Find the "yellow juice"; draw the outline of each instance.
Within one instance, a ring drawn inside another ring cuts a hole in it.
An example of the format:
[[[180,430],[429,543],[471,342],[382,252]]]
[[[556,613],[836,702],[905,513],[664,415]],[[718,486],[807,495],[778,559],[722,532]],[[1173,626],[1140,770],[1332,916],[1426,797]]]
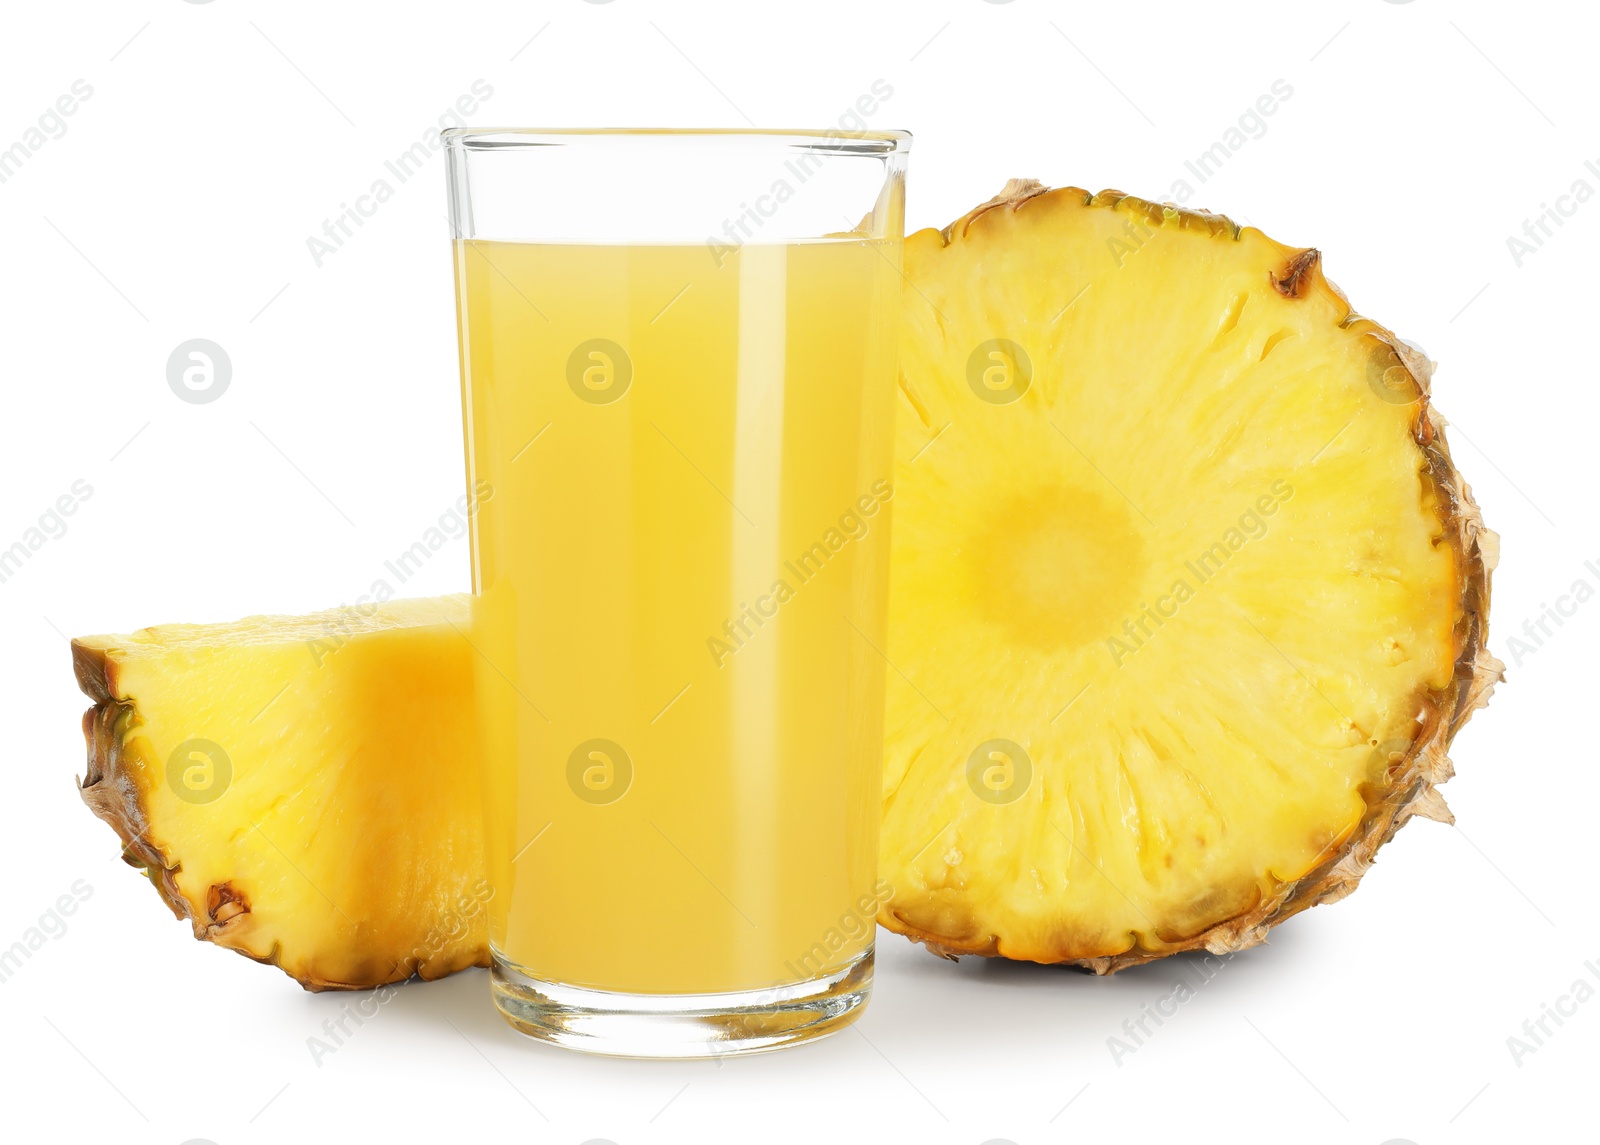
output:
[[[787,244],[616,246],[457,241],[469,482],[484,492],[474,524],[475,644],[488,759],[491,942],[500,957],[541,981],[605,990],[665,994],[743,991],[835,972],[870,948],[880,888],[876,874],[895,349],[900,243],[839,239]]]

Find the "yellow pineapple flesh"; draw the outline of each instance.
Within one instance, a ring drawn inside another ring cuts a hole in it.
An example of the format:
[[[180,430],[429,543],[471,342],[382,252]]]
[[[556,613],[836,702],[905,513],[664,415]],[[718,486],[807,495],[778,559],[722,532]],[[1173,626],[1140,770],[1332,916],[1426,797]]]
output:
[[[232,624],[163,626],[72,642],[79,685],[97,702],[83,720],[90,755],[81,795],[121,836],[127,861],[144,869],[166,902],[201,938],[279,967],[309,989],[368,987],[411,977],[433,978],[487,961],[478,736],[472,693],[472,649],[466,639],[469,599],[460,595],[294,617],[258,617]]]
[[[1452,773],[1444,750],[1468,712],[1483,703],[1501,667],[1483,647],[1494,542],[1453,465],[1427,394],[1431,363],[1375,323],[1358,317],[1323,274],[1317,251],[1288,247],[1217,215],[1020,181],[949,228],[909,237],[889,636],[889,688],[880,875],[895,889],[879,920],[944,954],[979,953],[1112,970],[1184,949],[1240,950],[1296,910],[1349,893],[1381,844],[1410,816],[1449,817],[1435,787]]]

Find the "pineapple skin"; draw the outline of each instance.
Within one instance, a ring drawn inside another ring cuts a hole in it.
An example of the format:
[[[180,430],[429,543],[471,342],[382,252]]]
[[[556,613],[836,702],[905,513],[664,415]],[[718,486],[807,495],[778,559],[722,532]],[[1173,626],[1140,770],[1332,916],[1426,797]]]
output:
[[[190,922],[194,936],[282,970],[309,991],[365,989],[418,977],[428,981],[489,961],[475,706],[471,700],[472,653],[464,638],[470,599],[460,595],[293,617],[255,617],[229,625],[162,625],[125,636],[84,637],[71,642],[79,688],[96,703],[83,716],[88,768],[79,785],[81,799],[121,838],[123,861],[142,871],[177,918]],[[172,796],[166,762],[180,732],[161,735],[176,711],[198,731],[233,744],[263,696],[282,718],[252,746],[232,752],[230,782],[217,799],[194,803]],[[349,770],[357,797],[339,799],[318,778]],[[312,792],[294,811],[298,822],[270,818],[278,804],[293,806],[307,787]],[[410,790],[363,803],[361,794],[392,782]],[[228,682],[257,696],[244,704]]]
[[[983,932],[964,919],[913,906],[902,893],[882,905],[878,922],[947,959],[969,954],[1074,966],[1102,976],[1192,949],[1227,955],[1262,943],[1273,928],[1308,907],[1334,902],[1351,893],[1372,865],[1376,853],[1413,815],[1454,823],[1438,787],[1454,774],[1447,748],[1476,709],[1485,707],[1505,668],[1487,649],[1491,573],[1498,559],[1498,536],[1485,526],[1470,489],[1453,462],[1445,437],[1445,422],[1429,402],[1433,363],[1390,331],[1354,313],[1342,292],[1323,275],[1318,251],[1273,245],[1281,250],[1282,262],[1262,269],[1279,295],[1290,300],[1318,296],[1340,314],[1339,328],[1376,339],[1393,353],[1382,379],[1368,382],[1384,401],[1414,407],[1410,435],[1423,456],[1422,481],[1440,520],[1437,544],[1449,547],[1458,572],[1453,671],[1446,685],[1418,698],[1418,724],[1414,738],[1392,754],[1383,781],[1362,792],[1366,805],[1357,825],[1325,849],[1326,858],[1295,878],[1281,880],[1230,915],[1191,934],[1148,935],[1119,953],[1084,953],[1065,938],[1052,942]],[[1149,202],[1112,189],[1096,194],[1072,186],[1053,190],[1034,180],[1012,179],[1000,194],[941,230],[907,236],[908,255],[917,243],[944,248],[963,241],[974,222],[990,211],[1053,210],[1052,200],[1121,214],[1145,236],[1163,229],[1190,232],[1214,242],[1238,241],[1246,230],[1223,215]],[[902,384],[911,411],[928,420],[914,392]],[[908,257],[908,284],[921,295],[922,289]]]

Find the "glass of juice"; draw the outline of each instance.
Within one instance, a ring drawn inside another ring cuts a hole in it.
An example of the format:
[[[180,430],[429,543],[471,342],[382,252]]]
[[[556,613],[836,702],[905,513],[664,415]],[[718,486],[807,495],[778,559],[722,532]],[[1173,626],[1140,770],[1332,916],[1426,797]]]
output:
[[[708,1057],[798,1043],[840,1029],[862,1011],[871,990],[875,917],[890,889],[876,880],[893,409],[902,271],[904,176],[910,137],[903,132],[464,129],[446,132],[468,483],[474,492],[472,641],[485,750],[493,1000],[512,1026],[539,1039],[593,1052],[652,1057]]]

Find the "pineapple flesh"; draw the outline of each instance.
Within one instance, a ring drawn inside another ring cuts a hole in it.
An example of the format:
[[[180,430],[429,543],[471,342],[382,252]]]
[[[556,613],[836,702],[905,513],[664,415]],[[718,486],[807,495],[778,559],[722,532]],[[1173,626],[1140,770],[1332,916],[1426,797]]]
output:
[[[430,979],[488,961],[477,726],[472,694],[472,650],[465,638],[470,599],[457,595],[295,617],[258,617],[225,625],[168,625],[72,642],[79,685],[97,704],[83,717],[90,758],[81,797],[122,836],[126,861],[143,869],[178,918],[191,920],[195,936],[279,967],[309,989],[368,987],[416,976]]]
[[[1354,314],[1311,250],[1291,249],[1225,217],[1014,180],[1001,195],[947,228],[908,237],[888,658],[890,662],[880,875],[895,889],[879,921],[945,955],[973,953],[1079,965],[1103,973],[1182,950],[1250,947],[1291,913],[1352,890],[1378,847],[1412,814],[1449,819],[1435,787],[1452,773],[1444,750],[1469,711],[1483,704],[1502,667],[1483,648],[1494,542],[1453,465],[1427,394],[1431,363],[1379,326]]]

